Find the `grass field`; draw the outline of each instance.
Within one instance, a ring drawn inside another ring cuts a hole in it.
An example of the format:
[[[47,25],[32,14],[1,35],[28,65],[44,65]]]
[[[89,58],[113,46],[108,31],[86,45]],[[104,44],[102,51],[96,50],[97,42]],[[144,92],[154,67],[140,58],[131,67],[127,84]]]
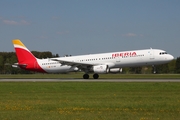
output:
[[[3,120],[72,120],[120,120],[118,119],[127,120],[175,120],[180,118],[180,83],[120,83],[106,82],[102,83],[98,82],[94,83],[95,82],[0,82],[0,119]]]

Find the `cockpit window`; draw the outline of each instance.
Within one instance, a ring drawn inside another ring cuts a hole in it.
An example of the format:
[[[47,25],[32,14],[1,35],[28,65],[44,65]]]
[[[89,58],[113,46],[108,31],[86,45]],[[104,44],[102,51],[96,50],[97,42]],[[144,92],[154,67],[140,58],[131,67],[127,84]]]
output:
[[[167,52],[161,52],[158,54],[162,55],[167,54]]]

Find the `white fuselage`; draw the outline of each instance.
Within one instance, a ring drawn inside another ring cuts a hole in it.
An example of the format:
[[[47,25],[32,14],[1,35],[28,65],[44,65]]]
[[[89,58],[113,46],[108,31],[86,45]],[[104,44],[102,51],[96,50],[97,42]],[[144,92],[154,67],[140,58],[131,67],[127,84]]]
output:
[[[47,72],[59,72],[59,73],[63,72],[67,72],[77,70],[77,65],[89,65],[93,66],[98,65],[108,65],[108,69],[115,68],[132,67],[137,66],[154,65],[166,63],[174,59],[175,58],[171,55],[166,53],[165,51],[157,49],[146,49],[144,50],[135,50],[129,51],[113,52],[109,53],[93,54],[76,56],[66,57],[52,58],[58,60],[56,61],[50,59],[38,60],[38,64]],[[68,63],[73,63],[69,65],[58,62],[58,61],[64,61]],[[73,64],[74,62],[74,66]]]

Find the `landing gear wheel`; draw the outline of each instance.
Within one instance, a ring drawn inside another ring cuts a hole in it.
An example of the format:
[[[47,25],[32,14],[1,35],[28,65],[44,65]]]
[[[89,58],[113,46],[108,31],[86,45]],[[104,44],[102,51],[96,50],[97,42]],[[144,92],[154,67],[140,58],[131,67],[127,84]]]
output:
[[[89,75],[88,74],[84,74],[83,77],[83,79],[89,79]]]
[[[93,76],[94,79],[98,79],[99,77],[99,75],[95,73]]]
[[[157,73],[156,68],[153,64],[152,66],[154,75],[155,74]]]

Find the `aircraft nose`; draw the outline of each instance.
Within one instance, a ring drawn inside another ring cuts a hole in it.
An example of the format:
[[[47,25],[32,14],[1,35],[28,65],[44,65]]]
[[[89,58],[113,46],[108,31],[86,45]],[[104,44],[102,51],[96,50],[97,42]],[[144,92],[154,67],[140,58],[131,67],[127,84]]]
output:
[[[170,61],[174,59],[175,58],[171,55],[169,55],[168,58]]]

